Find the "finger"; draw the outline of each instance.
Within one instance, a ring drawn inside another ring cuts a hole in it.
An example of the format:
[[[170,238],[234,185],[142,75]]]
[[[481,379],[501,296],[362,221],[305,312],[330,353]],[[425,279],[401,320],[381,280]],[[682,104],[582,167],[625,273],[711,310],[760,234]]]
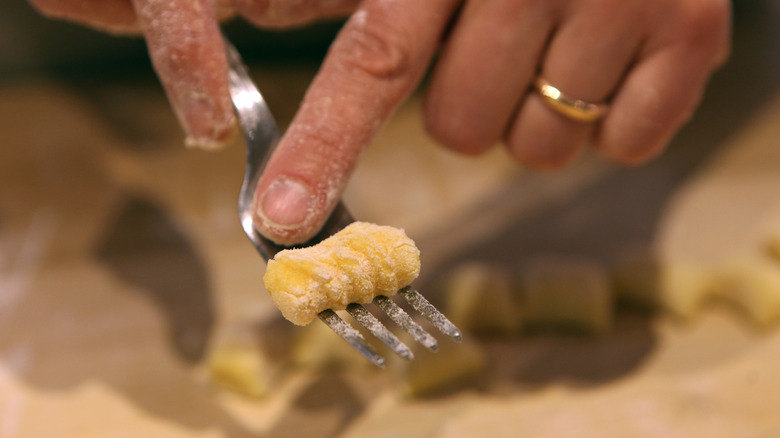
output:
[[[43,14],[50,17],[64,19],[77,22],[97,29],[114,33],[136,33],[140,31],[132,5],[130,0],[30,0],[31,4]]]
[[[279,28],[300,25],[319,19],[339,17],[345,16],[354,11],[357,7],[361,0],[234,0],[234,6],[237,12],[257,26]]]
[[[684,13],[678,27],[682,33],[674,36],[675,44],[663,41],[655,45],[663,48],[646,55],[632,70],[612,102],[612,106],[595,138],[594,147],[607,157],[624,164],[636,164],[646,161],[662,151],[679,128],[689,118],[700,99],[707,81],[715,67],[725,60],[729,49],[730,12],[728,2],[687,2],[699,6],[709,3],[706,10]]]
[[[298,243],[309,239],[319,230],[340,196],[360,152],[373,138],[383,123],[419,81],[457,4],[455,0],[398,0],[391,2],[384,0],[366,0],[346,24],[335,40],[318,74],[307,93],[298,112],[260,179],[255,202],[255,219],[259,231],[267,237],[281,244]]]
[[[153,64],[171,103],[187,135],[186,145],[210,149],[218,147],[229,141],[233,134],[235,122],[232,104],[228,95],[227,74],[228,69],[224,46],[218,24],[215,6],[211,0],[132,0],[146,39]]]
[[[616,87],[640,44],[641,32],[637,25],[637,8],[633,1],[611,2],[612,8],[602,8],[599,2],[583,1],[568,3],[574,9],[565,11],[564,18],[550,44],[541,68],[541,76],[563,92],[578,99],[596,103],[606,100]],[[593,125],[572,120],[550,109],[538,94],[531,92],[521,105],[516,119],[507,133],[507,145],[512,154],[522,163],[530,167],[542,170],[550,170],[560,168],[576,158],[587,142],[593,131]]]
[[[537,63],[552,28],[553,20],[551,8],[538,2],[493,0],[467,1],[439,59],[429,87],[425,105],[426,128],[435,139],[454,150],[471,154],[480,153],[499,142],[537,67]]]

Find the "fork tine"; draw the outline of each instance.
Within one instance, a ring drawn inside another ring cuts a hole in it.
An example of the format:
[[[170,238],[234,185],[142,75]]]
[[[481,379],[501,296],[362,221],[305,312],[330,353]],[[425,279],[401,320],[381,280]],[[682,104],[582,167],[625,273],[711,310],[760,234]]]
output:
[[[373,302],[379,307],[397,324],[409,333],[414,339],[425,347],[433,351],[437,351],[438,347],[436,339],[424,330],[420,325],[413,321],[411,317],[399,306],[389,298],[383,295],[379,295],[374,298]]]
[[[381,323],[377,318],[361,305],[356,303],[351,303],[346,307],[347,312],[354,317],[357,321],[371,332],[375,336],[383,342],[397,354],[407,360],[412,360],[414,357],[412,351]]]
[[[384,368],[385,364],[384,358],[375,351],[367,342],[360,333],[340,317],[331,309],[326,309],[319,313],[317,316],[337,334],[354,347],[362,354],[373,363],[380,368]]]
[[[417,291],[408,285],[399,291],[399,294],[419,312],[434,324],[438,329],[458,342],[462,341],[462,335],[459,329],[451,322],[424,297]]]

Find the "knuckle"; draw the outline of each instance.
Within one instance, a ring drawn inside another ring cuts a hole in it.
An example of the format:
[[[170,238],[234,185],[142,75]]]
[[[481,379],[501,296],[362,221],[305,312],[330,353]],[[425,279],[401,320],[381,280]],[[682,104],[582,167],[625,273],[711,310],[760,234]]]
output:
[[[198,52],[198,45],[192,39],[186,38],[176,38],[159,45],[153,50],[153,57],[155,61],[155,67],[161,75],[170,75],[179,76],[186,75],[190,72],[197,66],[198,62],[196,55]]]
[[[609,159],[618,164],[628,167],[635,167],[646,163],[658,154],[663,148],[650,145],[641,145],[643,146],[614,148],[608,155]]]
[[[540,156],[516,157],[520,163],[533,170],[543,172],[550,172],[563,169],[569,165],[573,158],[568,156],[558,155],[557,156],[548,154],[544,156]]]
[[[425,129],[432,138],[441,144],[455,151],[468,155],[477,155],[482,153],[495,144],[498,140],[498,136],[494,137],[477,129],[471,124],[458,122],[461,119],[449,116],[447,111],[438,111],[434,112],[426,108],[424,116]]]
[[[375,19],[368,23],[369,19],[365,11],[358,11],[345,26],[340,35],[335,49],[342,55],[341,64],[346,68],[353,71],[362,72],[372,77],[383,79],[390,79],[409,75],[411,71],[412,46],[401,35],[400,29],[395,25],[385,20]]]
[[[512,155],[517,162],[531,169],[544,172],[559,170],[568,166],[578,156],[578,148],[574,147],[573,148],[550,145],[538,145],[517,141],[509,141],[507,145]]]
[[[148,7],[139,9],[139,19],[146,24],[144,32],[152,59],[158,74],[164,78],[185,78],[189,81],[204,82],[208,80],[208,72],[214,67],[214,63],[220,54],[213,41],[217,28],[217,24],[210,16],[202,14],[197,8],[179,10],[171,9],[174,5],[167,4],[153,4]]]
[[[730,51],[730,32],[731,12],[730,3],[726,0],[696,0],[687,2],[688,6],[685,10],[681,24],[682,38],[685,44],[703,55],[714,64],[718,64],[726,60]]]
[[[304,174],[314,178],[318,175],[329,175],[333,178],[338,178],[334,182],[342,183],[341,178],[348,174],[353,165],[353,161],[356,154],[354,148],[337,127],[318,124],[311,124],[298,122],[290,127],[286,135],[285,145],[292,161],[295,156],[295,167]]]
[[[634,130],[627,131],[611,132],[609,135],[598,138],[592,148],[615,163],[628,167],[633,167],[641,165],[649,161],[661,153],[665,148],[669,140],[669,136],[668,129],[658,126],[646,131],[641,136],[633,135]]]
[[[521,111],[520,116],[505,136],[507,146],[510,152],[518,162],[532,169],[542,171],[552,171],[566,167],[576,159],[594,134],[592,125],[575,125],[562,119],[545,108],[537,107],[532,105]]]

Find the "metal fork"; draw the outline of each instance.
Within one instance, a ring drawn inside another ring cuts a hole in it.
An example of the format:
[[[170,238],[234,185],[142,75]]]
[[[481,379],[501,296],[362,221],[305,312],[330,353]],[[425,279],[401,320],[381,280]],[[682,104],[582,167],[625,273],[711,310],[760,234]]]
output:
[[[254,227],[251,209],[258,180],[272,152],[278,143],[281,136],[279,129],[262,96],[250,77],[236,49],[225,39],[229,70],[229,87],[232,100],[247,142],[247,162],[243,182],[239,193],[238,206],[239,218],[245,233],[266,261],[274,257],[276,253],[285,248],[263,237]],[[319,318],[335,332],[377,366],[384,368],[385,360],[364,338],[360,333],[329,308],[317,314]],[[356,320],[400,356],[409,360],[413,359],[413,352],[404,344],[361,304],[351,303],[346,310]],[[432,351],[437,351],[437,341],[408,315],[405,311],[387,296],[379,295],[372,302],[410,334],[418,342]],[[440,331],[460,342],[462,333],[440,312],[417,291],[407,285],[398,292],[411,306],[433,323]],[[320,232],[313,238],[299,247],[314,245],[355,221],[340,201]]]

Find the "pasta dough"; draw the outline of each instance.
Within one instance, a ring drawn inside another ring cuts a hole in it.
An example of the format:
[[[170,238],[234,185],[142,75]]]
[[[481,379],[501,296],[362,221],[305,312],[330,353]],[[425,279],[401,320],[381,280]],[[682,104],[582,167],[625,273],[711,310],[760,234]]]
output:
[[[477,344],[466,341],[462,343],[445,342],[439,343],[439,350],[435,353],[424,349],[415,344],[407,343],[415,346],[415,359],[402,364],[400,375],[403,395],[410,398],[423,398],[435,396],[473,384],[483,376],[487,369],[488,359],[485,353]]]
[[[268,395],[273,377],[268,361],[258,350],[247,346],[228,345],[220,347],[211,352],[208,362],[208,371],[212,381],[229,390],[253,398],[262,398]]]
[[[265,286],[274,302],[286,319],[298,325],[307,325],[324,309],[343,310],[350,303],[370,303],[376,295],[391,295],[409,284],[419,275],[420,269],[419,251],[412,240],[401,229],[362,222],[355,222],[315,246],[281,251],[268,263],[264,279]]]
[[[290,359],[293,365],[306,369],[323,369],[328,368],[347,369],[374,368],[373,364],[369,361],[356,349],[334,334],[332,330],[324,324],[311,324],[297,331],[290,353]]]
[[[522,274],[522,283],[525,295],[526,315],[528,325],[533,328],[557,328],[589,333],[604,333],[611,328],[614,316],[613,293],[607,272],[601,265],[580,259],[570,259],[562,258],[541,258],[527,265]]]
[[[261,399],[271,395],[276,382],[280,379],[283,362],[275,352],[272,344],[258,337],[257,326],[249,321],[231,321],[220,326],[213,342],[211,343],[206,363],[206,372],[210,381],[221,388],[233,393],[256,399]],[[286,338],[282,333],[275,333],[274,341]]]
[[[614,271],[614,278],[619,301],[632,307],[647,310],[661,310],[681,320],[689,320],[697,317],[712,291],[710,278],[712,274],[701,267],[689,262],[678,260],[661,263],[650,251],[638,251],[624,256],[617,264]]]
[[[761,328],[766,328],[776,323],[780,318],[780,271],[772,260],[760,259],[747,259],[739,262],[733,263],[726,268],[716,273],[713,283],[713,293],[744,313],[751,323]]]
[[[474,262],[455,267],[445,280],[443,285],[446,313],[452,322],[460,328],[475,333],[486,334],[509,335],[517,334],[522,330],[525,320],[521,293],[516,286],[510,273],[500,268]]]
[[[444,283],[444,295],[448,314],[459,327],[473,333],[511,336],[528,329],[539,330],[566,330],[592,334],[602,333],[611,328],[614,312],[613,291],[607,269],[599,264],[583,259],[564,257],[539,257],[526,265],[516,274],[496,266],[474,263],[457,266]]]

